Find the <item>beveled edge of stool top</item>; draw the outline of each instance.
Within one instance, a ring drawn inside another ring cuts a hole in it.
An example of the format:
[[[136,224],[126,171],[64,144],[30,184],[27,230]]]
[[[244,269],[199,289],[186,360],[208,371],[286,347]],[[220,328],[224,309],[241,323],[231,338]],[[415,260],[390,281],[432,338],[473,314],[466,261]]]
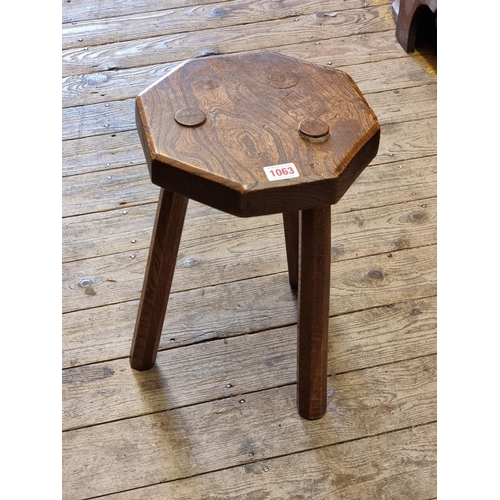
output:
[[[136,97],[136,119],[139,133],[153,183],[223,211],[242,217],[307,209],[336,203],[378,152],[380,128],[376,117],[352,78],[344,72],[271,52],[259,52],[187,60],[176,67]]]

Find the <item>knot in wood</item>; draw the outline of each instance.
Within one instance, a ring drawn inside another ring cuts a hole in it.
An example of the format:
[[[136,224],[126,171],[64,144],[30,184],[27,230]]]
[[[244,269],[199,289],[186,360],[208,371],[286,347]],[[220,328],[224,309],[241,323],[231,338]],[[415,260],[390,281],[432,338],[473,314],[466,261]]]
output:
[[[371,270],[367,273],[367,277],[372,280],[379,280],[383,278],[384,276],[382,271],[378,270]]]

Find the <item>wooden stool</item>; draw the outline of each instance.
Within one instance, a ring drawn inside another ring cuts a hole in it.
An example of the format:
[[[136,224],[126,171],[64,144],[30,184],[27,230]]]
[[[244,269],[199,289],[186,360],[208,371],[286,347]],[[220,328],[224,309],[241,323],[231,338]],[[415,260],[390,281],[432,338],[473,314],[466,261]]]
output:
[[[351,77],[343,72],[274,53],[252,53],[187,60],[139,95],[136,100],[136,121],[152,181],[161,188],[153,234],[131,351],[130,364],[136,370],[148,370],[155,361],[171,286],[188,198],[237,216],[244,217],[283,213],[290,285],[298,290],[299,311],[298,324],[298,406],[300,415],[311,420],[324,416],[327,399],[327,346],[329,314],[331,205],[338,202],[349,187],[377,153],[380,133],[377,119]]]

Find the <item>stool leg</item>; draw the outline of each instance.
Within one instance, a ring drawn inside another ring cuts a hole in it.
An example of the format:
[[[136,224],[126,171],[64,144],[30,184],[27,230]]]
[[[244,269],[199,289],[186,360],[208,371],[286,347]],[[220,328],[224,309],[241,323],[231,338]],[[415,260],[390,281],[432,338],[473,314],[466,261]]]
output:
[[[329,310],[331,235],[331,206],[314,209],[300,211],[299,234],[299,290],[298,295],[299,305],[298,328],[298,371],[297,375],[298,387],[298,411],[301,416],[308,419],[319,419],[326,413],[327,391],[328,334]]]
[[[285,212],[282,214],[283,218],[285,237],[287,259],[289,276],[289,281],[292,288],[297,289],[298,287],[298,263],[299,241],[299,211],[294,211],[292,212]]]
[[[155,363],[174,272],[188,200],[186,197],[161,189],[143,286],[130,355],[130,364],[132,368],[142,371],[150,369]]]

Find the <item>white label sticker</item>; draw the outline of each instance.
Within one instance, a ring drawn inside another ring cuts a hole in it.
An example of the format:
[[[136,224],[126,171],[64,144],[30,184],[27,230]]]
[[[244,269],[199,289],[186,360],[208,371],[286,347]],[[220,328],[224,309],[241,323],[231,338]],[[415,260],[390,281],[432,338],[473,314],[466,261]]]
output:
[[[269,181],[273,181],[291,178],[298,177],[300,176],[294,163],[287,163],[285,164],[264,167],[264,171]]]

